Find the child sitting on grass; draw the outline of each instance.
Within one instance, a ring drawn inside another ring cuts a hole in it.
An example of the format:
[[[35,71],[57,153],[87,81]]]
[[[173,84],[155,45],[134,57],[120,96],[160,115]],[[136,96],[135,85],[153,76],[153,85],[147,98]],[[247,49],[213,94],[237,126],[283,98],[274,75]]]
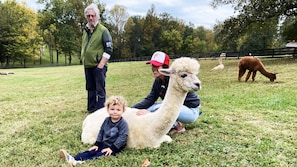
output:
[[[68,154],[66,150],[62,149],[60,151],[60,157],[66,160],[69,164],[73,165],[80,164],[87,160],[97,159],[101,156],[106,156],[115,155],[123,150],[127,143],[128,129],[128,125],[126,121],[122,116],[125,111],[127,104],[126,100],[121,96],[112,96],[106,101],[105,105],[109,114],[109,116],[104,121],[101,127],[95,144],[85,152],[79,153],[73,157],[69,154]]]

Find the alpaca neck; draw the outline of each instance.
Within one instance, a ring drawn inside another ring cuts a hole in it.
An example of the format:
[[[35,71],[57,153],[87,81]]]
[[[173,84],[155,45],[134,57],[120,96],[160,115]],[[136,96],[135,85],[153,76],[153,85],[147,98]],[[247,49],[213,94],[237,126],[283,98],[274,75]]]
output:
[[[262,65],[259,70],[261,74],[262,74],[268,78],[270,78],[274,75],[273,74],[267,71],[266,70]]]
[[[222,58],[219,59],[219,64],[222,64]]]
[[[178,116],[181,108],[184,102],[187,92],[186,92],[179,90],[173,86],[169,80],[169,85],[167,91],[167,92],[161,106],[155,113],[156,115],[154,116],[155,120],[156,118],[158,119],[158,123],[156,123],[154,128],[158,130],[159,132],[162,131],[164,135],[165,134],[169,131],[172,126],[177,119]]]

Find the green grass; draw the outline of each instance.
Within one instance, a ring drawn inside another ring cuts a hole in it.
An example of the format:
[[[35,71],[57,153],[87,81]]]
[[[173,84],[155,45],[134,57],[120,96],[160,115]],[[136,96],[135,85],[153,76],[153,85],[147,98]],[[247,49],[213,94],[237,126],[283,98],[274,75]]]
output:
[[[267,71],[278,72],[276,81],[272,84],[269,79],[258,73],[255,82],[237,82],[237,60],[224,60],[225,69],[221,71],[212,71],[211,69],[218,64],[218,60],[200,60],[201,68],[198,76],[202,82],[202,90],[198,91],[202,104],[201,109],[203,113],[195,123],[185,125],[187,130],[184,134],[172,135],[173,143],[163,143],[159,149],[127,149],[116,157],[105,157],[98,160],[90,161],[80,166],[98,166],[105,167],[116,166],[139,167],[145,158],[149,158],[152,167],[161,166],[177,166],[181,167],[196,166],[263,166],[276,167],[297,166],[297,152],[296,148],[297,128],[297,76],[296,67],[297,61],[289,58],[281,59],[262,59]],[[0,70],[0,72],[7,71],[16,73],[6,76],[0,75],[0,138],[1,166],[33,167],[40,166],[68,166],[65,162],[59,159],[58,152],[61,148],[68,150],[73,155],[87,149],[91,145],[83,145],[80,140],[82,122],[86,116],[86,96],[83,66],[68,66],[66,67],[53,67]],[[143,62],[120,62],[110,63],[107,77],[107,95],[121,95],[125,96],[130,106],[144,98],[150,90],[153,79],[150,67]]]

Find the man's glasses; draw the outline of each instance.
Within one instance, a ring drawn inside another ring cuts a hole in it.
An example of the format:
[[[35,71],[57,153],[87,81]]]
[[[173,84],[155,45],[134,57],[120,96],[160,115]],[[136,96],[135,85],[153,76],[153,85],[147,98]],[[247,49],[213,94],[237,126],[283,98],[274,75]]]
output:
[[[95,15],[86,15],[88,18],[93,17],[93,18],[97,16]]]

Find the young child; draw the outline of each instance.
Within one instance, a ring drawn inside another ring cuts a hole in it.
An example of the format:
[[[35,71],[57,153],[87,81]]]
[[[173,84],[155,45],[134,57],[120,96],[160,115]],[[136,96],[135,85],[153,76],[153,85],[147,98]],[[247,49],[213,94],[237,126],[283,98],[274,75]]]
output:
[[[127,106],[126,100],[121,96],[111,96],[105,103],[109,116],[104,121],[101,127],[95,144],[85,152],[79,153],[73,157],[69,154],[68,154],[66,150],[62,149],[60,151],[60,157],[66,160],[69,164],[73,165],[80,164],[87,160],[97,159],[101,156],[106,156],[115,155],[123,150],[126,145],[127,141],[128,131],[128,125],[126,121],[122,116]]]

